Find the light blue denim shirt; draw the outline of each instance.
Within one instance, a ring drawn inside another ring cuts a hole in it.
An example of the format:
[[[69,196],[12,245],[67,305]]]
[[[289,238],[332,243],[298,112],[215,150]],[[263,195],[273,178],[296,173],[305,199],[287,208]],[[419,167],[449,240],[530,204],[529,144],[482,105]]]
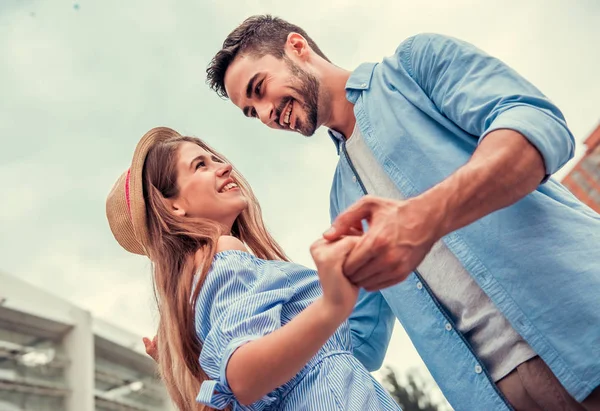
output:
[[[569,392],[580,402],[600,383],[600,216],[575,198],[567,189],[550,177],[574,155],[574,140],[560,111],[538,90],[506,65],[465,42],[439,35],[421,34],[404,41],[394,55],[377,64],[364,63],[355,70],[346,84],[347,99],[353,104],[358,126],[368,147],[405,198],[416,196],[443,180],[468,161],[480,141],[496,129],[513,129],[525,136],[540,152],[544,160],[547,177],[538,189],[521,200],[445,237],[444,242],[514,327],[549,366]],[[362,291],[351,321],[355,354],[371,371],[379,368],[388,345],[395,315],[401,323],[449,402],[458,410],[495,410],[510,409],[466,339],[455,329],[451,316],[442,307],[417,273],[413,273],[404,282],[376,293]],[[346,153],[344,139],[339,133],[329,131],[340,156],[331,191],[331,220],[366,193]]]

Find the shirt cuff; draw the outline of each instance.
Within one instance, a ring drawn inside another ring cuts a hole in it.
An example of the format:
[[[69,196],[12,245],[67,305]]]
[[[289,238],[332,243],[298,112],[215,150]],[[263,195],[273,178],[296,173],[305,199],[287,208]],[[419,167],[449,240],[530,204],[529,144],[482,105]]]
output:
[[[521,134],[536,148],[543,158],[546,174],[544,182],[554,173],[560,169],[574,155],[574,139],[563,121],[557,118],[541,109],[526,105],[519,105],[506,110],[497,117],[485,131],[479,140],[479,144],[490,132],[501,129],[511,129]]]
[[[246,336],[235,339],[230,342],[224,351],[221,363],[219,381],[209,380],[203,382],[196,400],[198,402],[217,409],[223,409],[232,402],[235,398],[227,380],[226,373],[227,365],[234,352],[241,346],[249,342],[262,337],[260,334],[256,336]]]
[[[234,398],[233,394],[227,385],[225,385],[213,380],[209,380],[202,383],[196,401],[213,408],[221,410],[225,408]]]

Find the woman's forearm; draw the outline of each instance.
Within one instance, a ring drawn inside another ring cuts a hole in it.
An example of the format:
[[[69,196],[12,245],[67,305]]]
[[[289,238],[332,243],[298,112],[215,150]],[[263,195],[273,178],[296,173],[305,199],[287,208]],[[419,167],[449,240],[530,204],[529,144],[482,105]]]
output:
[[[255,402],[271,391],[287,382],[301,370],[326,342],[346,318],[346,313],[328,305],[323,298],[319,298],[286,325],[263,337],[245,344],[236,350],[229,360],[226,371],[227,379],[234,394],[241,404],[250,404]]]

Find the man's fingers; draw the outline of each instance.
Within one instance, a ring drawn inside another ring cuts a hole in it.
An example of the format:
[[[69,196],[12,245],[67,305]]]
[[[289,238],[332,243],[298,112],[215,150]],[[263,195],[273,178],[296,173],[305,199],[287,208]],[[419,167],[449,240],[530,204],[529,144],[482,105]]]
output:
[[[391,252],[383,253],[377,253],[375,250],[372,254],[373,258],[369,261],[368,265],[364,265],[352,273],[345,273],[353,282],[358,284],[365,281],[366,279],[383,274],[393,274],[394,270],[390,271],[390,267],[400,267],[404,261],[399,254]],[[369,246],[369,250],[373,250],[373,246]],[[348,261],[350,259],[349,255]]]
[[[151,341],[148,337],[143,337],[142,340],[145,347],[147,353],[150,355],[151,352],[157,350],[157,334]]]
[[[362,229],[362,226],[360,230],[354,227],[351,227],[348,233],[349,236],[362,236],[364,233]]]
[[[351,228],[354,228],[358,230],[362,230],[362,220],[365,219],[369,220],[374,204],[375,204],[372,198],[368,197],[363,197],[363,198],[351,206],[337,217],[330,228],[323,234],[324,238],[330,241],[333,241],[349,233]]]
[[[391,279],[393,280],[388,280],[363,287],[366,291],[372,292],[379,291],[384,289],[395,285],[400,282],[395,279]]]
[[[329,243],[328,247],[329,246],[333,252],[338,253],[341,259],[352,250],[360,241],[360,237],[354,236],[345,236],[339,240],[334,242]]]
[[[323,238],[329,241],[335,241],[339,239],[344,236],[353,235],[349,233],[362,233],[362,220],[346,223],[341,224],[336,220],[328,230],[323,233]]]
[[[383,272],[383,271],[375,274],[369,278],[363,281],[355,283],[356,285],[365,289],[370,292],[380,290],[392,286],[401,282],[405,280],[410,273],[404,273],[399,270]]]
[[[400,281],[397,271],[390,272],[389,270],[386,272],[378,272],[374,275],[367,279],[358,283],[359,286],[364,288],[369,291],[379,289],[388,284],[394,284]]]
[[[148,338],[143,338],[143,342],[145,347],[145,350],[147,354],[148,355],[154,359],[155,359],[155,355],[156,349],[155,343],[151,342]]]
[[[346,276],[355,284],[360,285],[364,283],[368,280],[379,275],[382,271],[376,267],[375,263],[375,259],[374,259],[353,274],[352,276],[348,275]]]
[[[372,248],[368,246],[368,242],[364,241],[360,241],[348,255],[343,265],[343,272],[350,280],[354,282],[353,278],[362,270],[370,265],[375,257],[375,256],[372,252]]]

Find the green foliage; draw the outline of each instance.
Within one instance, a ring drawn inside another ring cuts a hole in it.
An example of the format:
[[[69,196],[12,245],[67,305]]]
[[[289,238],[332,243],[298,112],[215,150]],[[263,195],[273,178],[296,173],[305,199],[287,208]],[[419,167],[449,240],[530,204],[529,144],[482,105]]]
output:
[[[428,384],[422,380],[425,379],[414,370],[410,370],[406,373],[405,378],[406,382],[401,382],[393,369],[387,366],[383,373],[383,384],[397,403],[402,407],[403,411],[448,411],[453,410],[440,393],[440,400],[435,400],[432,396],[433,390],[438,390],[433,381]]]

